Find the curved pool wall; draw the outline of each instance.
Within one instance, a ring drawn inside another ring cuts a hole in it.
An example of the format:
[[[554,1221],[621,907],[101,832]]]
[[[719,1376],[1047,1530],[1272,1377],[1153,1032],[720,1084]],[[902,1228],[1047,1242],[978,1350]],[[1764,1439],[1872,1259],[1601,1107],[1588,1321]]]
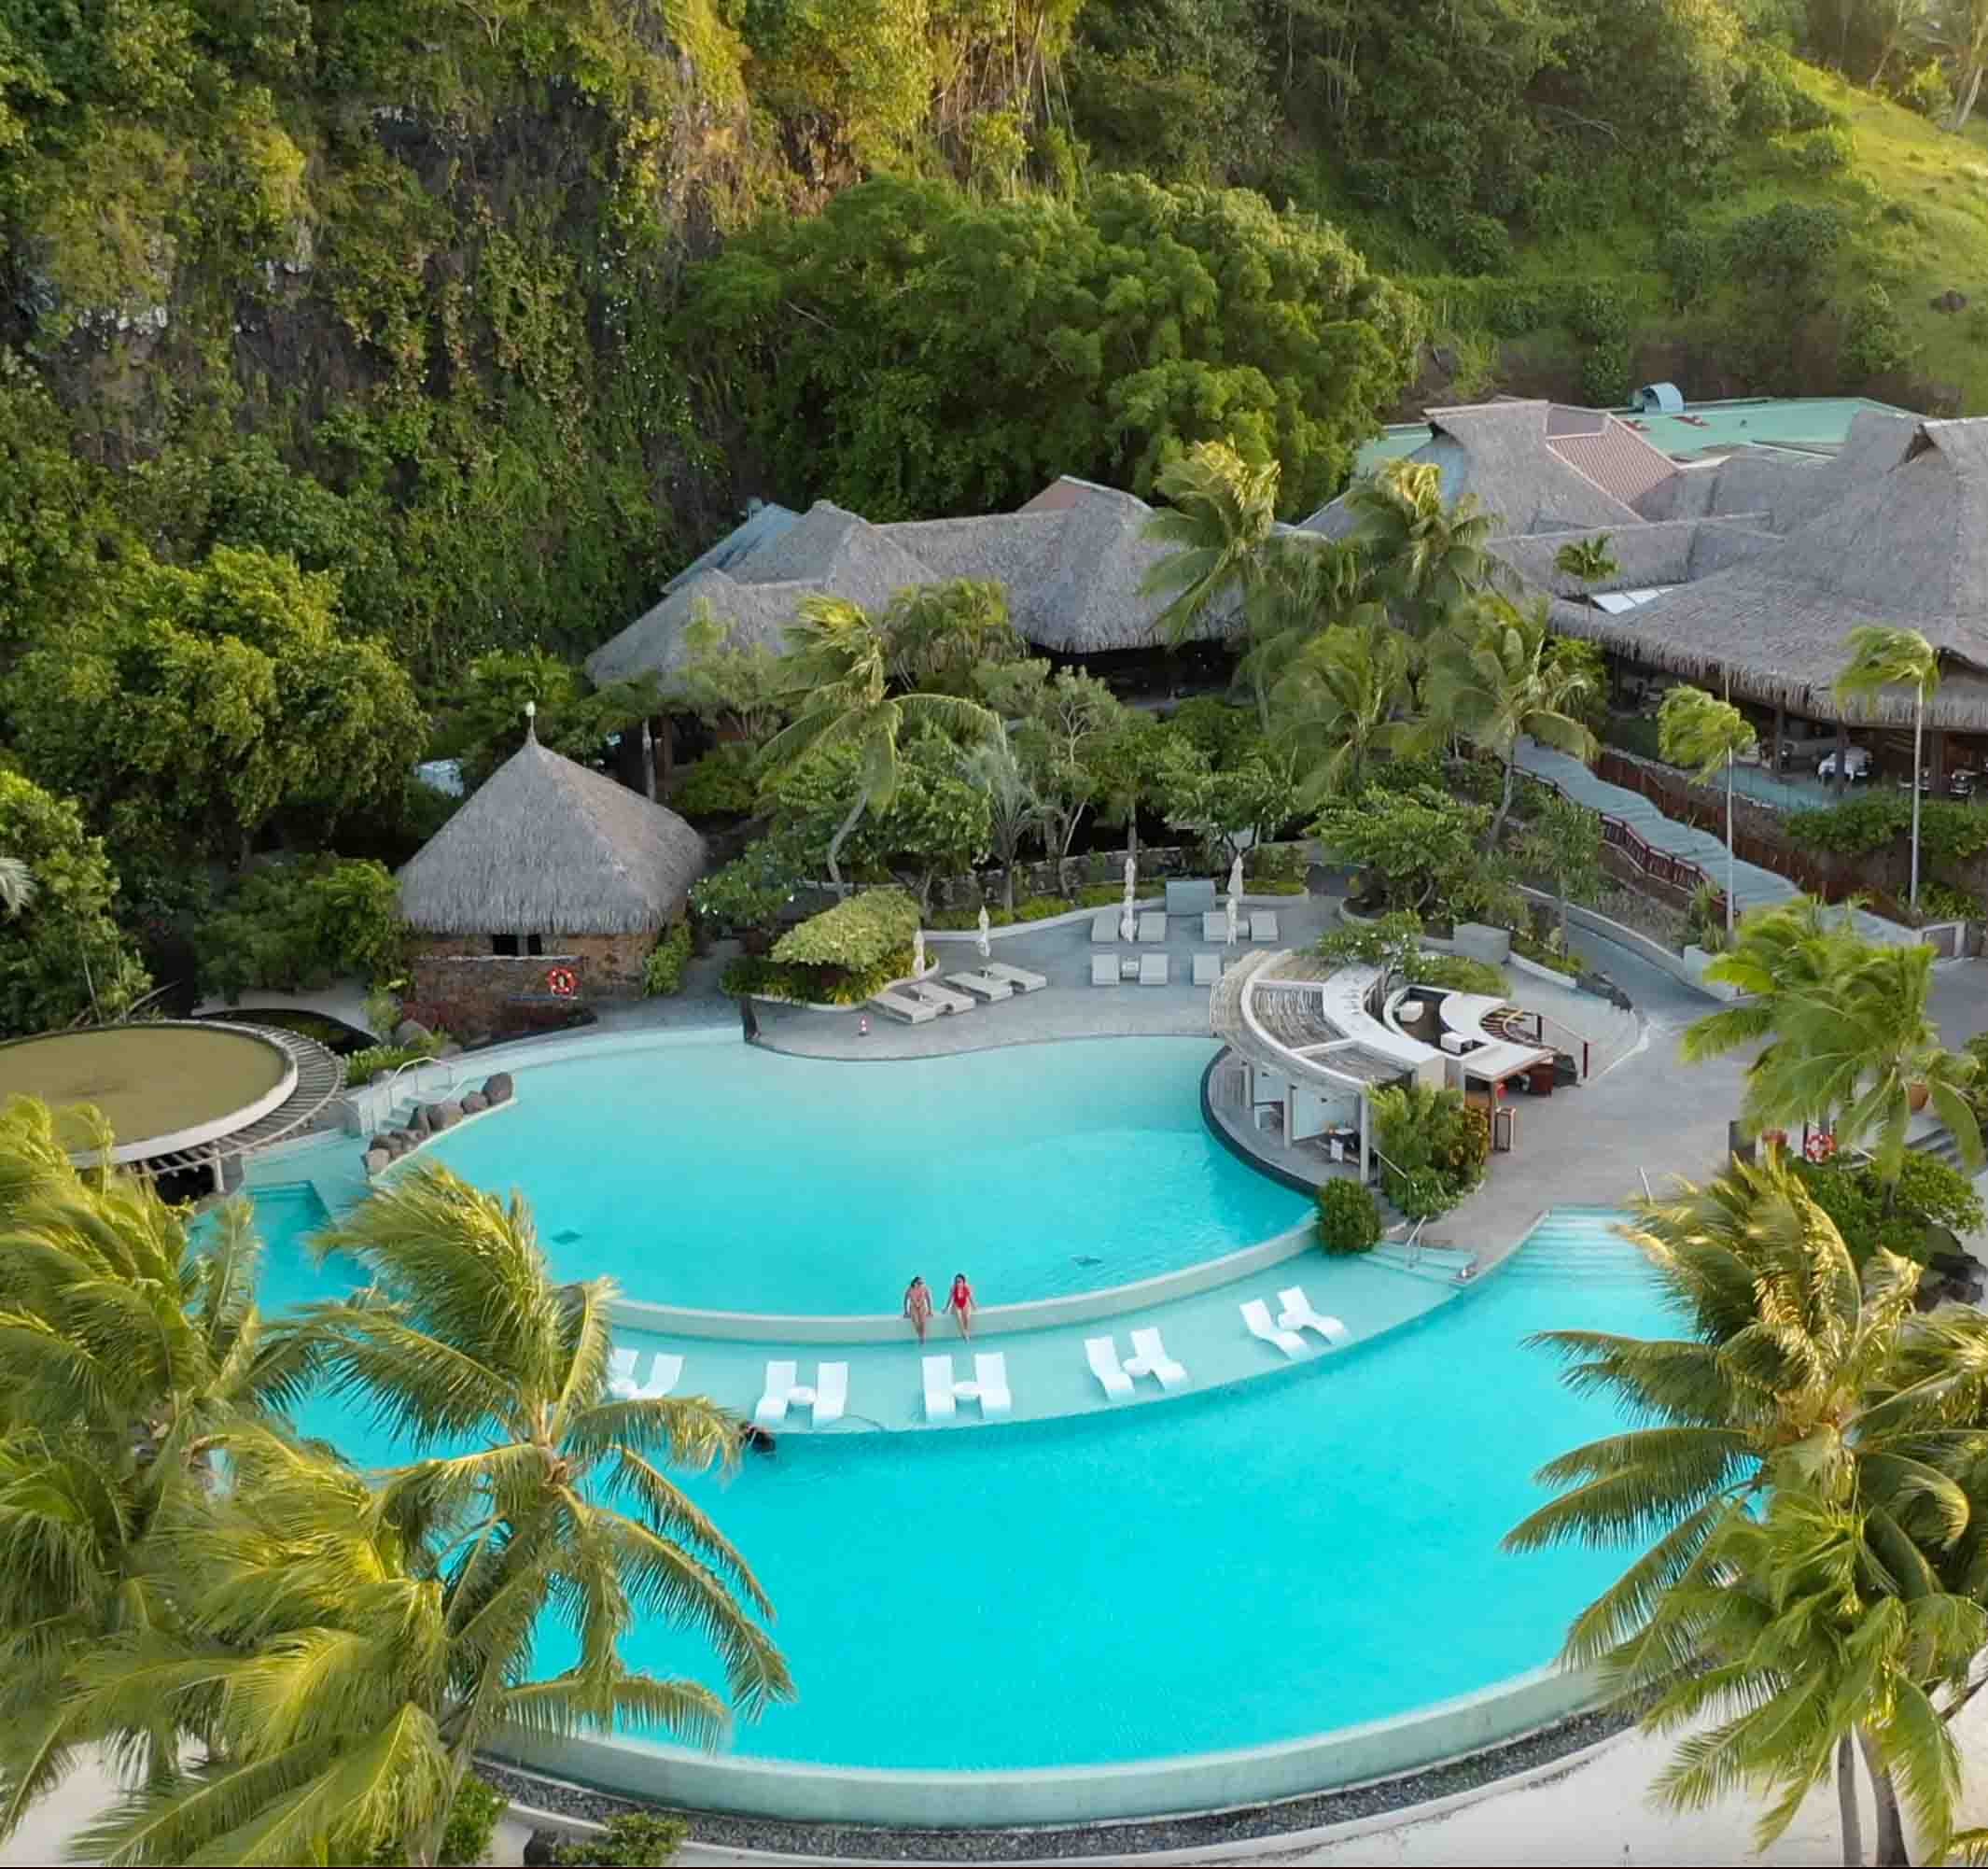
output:
[[[1593,1707],[1601,1693],[1593,1676],[1543,1667],[1475,1693],[1431,1704],[1409,1713],[1260,1747],[1155,1758],[1126,1764],[987,1771],[905,1771],[807,1765],[708,1754],[628,1738],[508,1736],[490,1751],[525,1768],[603,1791],[698,1809],[795,1820],[936,1829],[1001,1828],[1160,1818],[1259,1805],[1395,1777],[1525,1736]]]

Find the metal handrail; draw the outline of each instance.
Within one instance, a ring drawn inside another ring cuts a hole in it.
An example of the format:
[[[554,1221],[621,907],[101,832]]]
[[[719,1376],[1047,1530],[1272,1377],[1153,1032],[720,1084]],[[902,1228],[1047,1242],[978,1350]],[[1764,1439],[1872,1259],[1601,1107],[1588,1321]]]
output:
[[[1417,1221],[1403,1247],[1408,1257],[1408,1263],[1411,1268],[1419,1266],[1421,1255],[1421,1234],[1427,1223],[1427,1216]]]
[[[405,1061],[392,1069],[380,1080],[383,1089],[393,1087],[402,1073],[411,1071],[418,1074],[424,1068],[432,1066],[443,1069],[447,1075],[444,1089],[455,1089],[457,1082],[455,1065],[452,1060],[430,1056]]]

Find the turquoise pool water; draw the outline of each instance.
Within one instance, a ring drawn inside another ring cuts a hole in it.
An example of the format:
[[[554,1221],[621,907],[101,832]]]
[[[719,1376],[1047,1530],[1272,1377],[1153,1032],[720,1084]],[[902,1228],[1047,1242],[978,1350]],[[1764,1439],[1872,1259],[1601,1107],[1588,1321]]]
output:
[[[441,1138],[427,1152],[475,1184],[526,1193],[552,1261],[567,1276],[612,1274],[632,1298],[696,1308],[803,1314],[894,1313],[914,1272],[940,1289],[966,1270],[984,1305],[1011,1302],[1141,1279],[1245,1246],[1297,1222],[1309,1203],[1239,1163],[1206,1131],[1198,1107],[1198,1080],[1217,1047],[1207,1039],[1132,1038],[1005,1047],[941,1059],[857,1064],[794,1058],[736,1045],[678,1046],[532,1065],[518,1071],[519,1106]]]
[[[750,1460],[731,1483],[691,1483],[768,1587],[801,1698],[735,1735],[737,1753],[791,1762],[876,1767],[992,1769],[1113,1763],[1287,1740],[1476,1691],[1551,1661],[1570,1617],[1621,1569],[1627,1554],[1570,1550],[1520,1558],[1501,1553],[1497,1539],[1543,1497],[1529,1476],[1548,1456],[1619,1424],[1605,1405],[1568,1394],[1550,1357],[1521,1341],[1535,1329],[1571,1326],[1652,1335],[1668,1326],[1640,1263],[1601,1211],[1559,1210],[1509,1265],[1427,1318],[1354,1352],[1167,1405],[982,1432],[789,1435],[772,1461]],[[260,1202],[273,1250],[268,1297],[280,1303],[338,1285],[338,1270],[308,1271],[293,1240],[322,1216],[313,1197],[295,1193]],[[653,1626],[628,1644],[633,1664],[718,1679],[696,1643]],[[317,1403],[302,1423],[367,1462],[394,1458],[394,1446],[345,1412]],[[548,1630],[541,1664],[564,1665],[563,1637]]]

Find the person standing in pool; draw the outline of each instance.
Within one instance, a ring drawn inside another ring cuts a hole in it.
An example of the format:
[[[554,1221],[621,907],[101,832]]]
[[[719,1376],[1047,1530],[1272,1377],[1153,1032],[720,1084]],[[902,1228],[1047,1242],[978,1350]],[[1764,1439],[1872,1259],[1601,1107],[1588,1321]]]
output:
[[[928,1325],[933,1311],[932,1296],[921,1276],[915,1276],[905,1291],[902,1314],[912,1322],[920,1344],[925,1342]]]
[[[971,1316],[976,1302],[973,1290],[964,1273],[959,1272],[952,1283],[945,1307],[946,1311],[955,1314],[959,1333],[963,1339],[970,1336]]]

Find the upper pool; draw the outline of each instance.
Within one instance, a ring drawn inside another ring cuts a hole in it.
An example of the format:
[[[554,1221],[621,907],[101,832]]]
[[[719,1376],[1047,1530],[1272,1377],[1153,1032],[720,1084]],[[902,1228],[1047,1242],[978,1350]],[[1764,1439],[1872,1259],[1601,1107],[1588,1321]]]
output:
[[[851,1063],[796,1058],[742,1045],[666,1046],[520,1066],[517,1107],[440,1138],[426,1153],[480,1187],[525,1193],[552,1263],[566,1276],[612,1275],[630,1297],[694,1309],[816,1314],[893,1312],[914,1272],[939,1289],[964,1270],[985,1305],[1014,1302],[1141,1279],[1243,1247],[1296,1223],[1309,1203],[1239,1163],[1208,1133],[1199,1111],[1198,1080],[1218,1047],[1210,1040],[1154,1036],[1020,1046],[925,1060]]]

